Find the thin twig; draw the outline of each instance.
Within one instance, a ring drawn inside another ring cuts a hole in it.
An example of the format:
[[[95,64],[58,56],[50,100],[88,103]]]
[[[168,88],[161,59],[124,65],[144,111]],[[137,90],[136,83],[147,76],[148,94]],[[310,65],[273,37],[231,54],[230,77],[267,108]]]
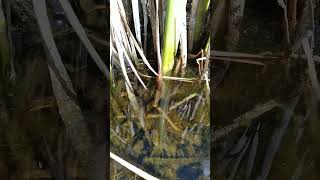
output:
[[[256,106],[256,107],[242,115],[233,120],[233,123],[225,127],[214,131],[213,134],[213,139],[212,137],[213,142],[223,137],[228,134],[232,131],[240,127],[245,126],[246,126],[252,122],[252,120],[253,120],[262,114],[274,108],[280,106],[278,105],[280,104],[273,100],[271,100],[266,103],[261,105]]]
[[[194,97],[198,96],[198,94],[196,93],[194,93],[186,97],[181,101],[176,103],[169,108],[169,112],[170,111],[176,108],[182,104],[188,101]]]

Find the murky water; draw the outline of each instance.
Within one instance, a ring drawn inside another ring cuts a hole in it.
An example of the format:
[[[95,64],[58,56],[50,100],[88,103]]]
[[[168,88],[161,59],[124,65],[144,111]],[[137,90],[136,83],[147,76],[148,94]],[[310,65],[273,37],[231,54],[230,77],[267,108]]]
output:
[[[212,177],[217,180],[233,179],[240,180],[245,179],[249,180],[286,179],[319,179],[319,148],[318,117],[319,109],[312,99],[314,98],[309,88],[308,76],[305,72],[305,61],[301,59],[294,60],[290,58],[290,64],[278,63],[267,67],[237,63],[232,63],[228,72],[223,81],[211,96],[214,106],[212,113],[214,131],[230,128],[238,120],[244,123],[218,139],[211,144],[214,156],[212,156],[213,166]],[[279,7],[275,2],[265,1],[261,2],[247,1],[238,51],[246,53],[267,54],[276,54],[284,49],[281,44],[281,31],[279,17]],[[279,105],[266,111],[261,107],[272,100]],[[251,116],[256,113],[260,115]]]

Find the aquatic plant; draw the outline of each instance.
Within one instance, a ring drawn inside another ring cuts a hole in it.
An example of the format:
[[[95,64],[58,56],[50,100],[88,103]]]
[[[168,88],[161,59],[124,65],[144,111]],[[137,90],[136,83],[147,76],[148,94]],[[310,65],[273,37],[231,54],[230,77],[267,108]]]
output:
[[[111,67],[112,71],[111,96],[115,106],[111,108],[112,148],[121,149],[128,146],[136,149],[128,154],[137,158],[141,156],[146,157],[155,157],[176,156],[180,154],[181,158],[192,156],[197,145],[201,146],[203,151],[208,150],[202,138],[206,134],[201,134],[200,131],[209,128],[209,72],[210,40],[209,35],[205,30],[209,25],[208,20],[210,16],[209,10],[210,0],[204,0],[182,1],[166,0],[133,1],[117,0],[111,2],[111,43]],[[186,148],[180,153],[178,145],[188,144]],[[160,166],[155,170],[164,177],[171,173],[160,173]],[[141,147],[141,142],[148,143],[148,148]],[[199,4],[191,13],[189,7]],[[197,39],[188,42],[190,34]],[[189,51],[188,44],[194,47]],[[156,164],[148,162],[151,166]],[[204,153],[204,158],[209,156]],[[191,85],[196,83],[198,87]]]

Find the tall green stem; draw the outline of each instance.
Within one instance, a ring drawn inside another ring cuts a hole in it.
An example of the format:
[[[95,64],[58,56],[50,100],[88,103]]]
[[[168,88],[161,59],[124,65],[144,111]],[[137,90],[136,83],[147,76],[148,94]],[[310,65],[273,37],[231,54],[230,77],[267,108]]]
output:
[[[175,16],[174,12],[175,4],[175,0],[168,0],[166,10],[167,8],[166,14],[166,18],[164,30],[163,43],[162,60],[161,75],[167,76],[171,76],[173,67],[174,66],[175,48],[176,50],[175,35],[176,31],[175,24]],[[167,111],[168,98],[169,82],[165,81],[161,78],[162,83],[161,81],[160,83],[162,84],[160,107],[163,111],[162,113],[166,113]],[[163,115],[160,119],[159,125],[160,129],[160,149],[164,149],[165,147],[166,133],[166,124],[165,115]]]
[[[163,42],[164,42],[163,46],[162,61],[162,74],[166,76],[170,76],[173,68],[174,63],[175,49],[175,25],[174,8],[175,0],[168,0],[167,3],[167,11],[165,24],[164,37]]]

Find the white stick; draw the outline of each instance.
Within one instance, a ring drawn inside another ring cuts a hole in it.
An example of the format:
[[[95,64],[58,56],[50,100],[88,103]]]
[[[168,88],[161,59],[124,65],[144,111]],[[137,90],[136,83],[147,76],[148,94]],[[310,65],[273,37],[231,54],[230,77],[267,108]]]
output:
[[[117,156],[111,152],[110,153],[110,157],[128,169],[141,177],[147,180],[158,180],[160,179],[156,178],[153,176],[147,173],[136,167],[128,162]]]

